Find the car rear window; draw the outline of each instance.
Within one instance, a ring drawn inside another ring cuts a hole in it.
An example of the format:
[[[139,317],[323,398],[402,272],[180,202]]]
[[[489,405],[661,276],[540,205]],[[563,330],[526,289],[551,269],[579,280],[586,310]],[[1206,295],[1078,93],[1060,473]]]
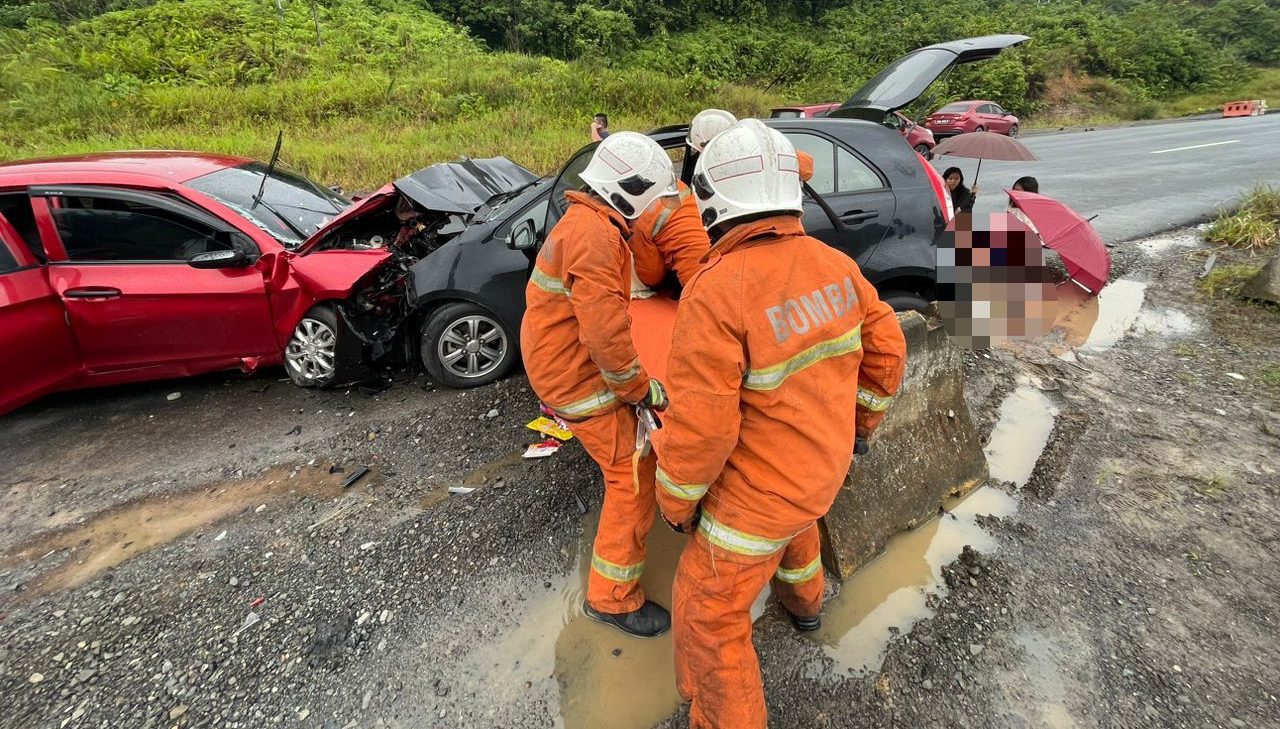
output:
[[[771,118],[788,119],[792,119],[801,118],[801,112],[797,110],[774,110],[771,114]]]
[[[941,108],[937,113],[962,113],[968,110],[970,103],[955,103],[949,104]]]

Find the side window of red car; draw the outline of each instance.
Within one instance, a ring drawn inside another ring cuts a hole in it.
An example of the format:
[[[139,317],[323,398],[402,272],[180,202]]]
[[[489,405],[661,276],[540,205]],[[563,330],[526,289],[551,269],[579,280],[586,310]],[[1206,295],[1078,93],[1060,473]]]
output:
[[[132,201],[101,197],[66,196],[60,198],[60,205],[52,210],[53,216],[68,257],[72,262],[139,261],[185,261],[195,254],[228,249],[227,239],[215,240],[213,229],[197,221],[167,210]]]
[[[0,214],[8,221],[21,237],[22,241],[10,241],[14,245],[26,245],[37,261],[44,263],[47,259],[36,225],[29,197],[25,191],[16,193],[6,193],[0,194]]]

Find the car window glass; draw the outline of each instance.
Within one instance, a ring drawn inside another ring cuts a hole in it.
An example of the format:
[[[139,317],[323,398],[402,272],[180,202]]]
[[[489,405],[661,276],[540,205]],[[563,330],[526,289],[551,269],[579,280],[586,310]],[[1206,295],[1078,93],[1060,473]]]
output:
[[[941,108],[938,113],[952,113],[957,114],[966,112],[969,108],[969,104],[965,103],[952,103]]]
[[[518,230],[526,220],[533,220],[536,234],[535,240],[543,240],[545,233],[545,227],[550,200],[545,197],[521,213],[513,217],[509,227],[503,230],[513,231]]]
[[[564,196],[566,191],[580,189],[584,184],[579,176],[586,167],[594,154],[594,149],[583,152],[569,162],[564,169],[562,175],[556,181],[551,193],[551,200],[554,204],[554,208],[551,212],[554,217],[553,222],[559,218],[567,208],[568,204]]]
[[[810,134],[790,132],[785,134],[798,151],[808,153],[814,160],[814,175],[809,181],[809,185],[820,194],[828,194],[835,191],[835,144],[827,139]]]
[[[774,110],[771,115],[772,118],[785,119],[790,119],[801,118],[802,114],[799,110]]]
[[[268,165],[255,161],[237,167],[225,168],[188,181],[188,185],[228,206],[259,228],[271,235],[288,248],[295,248],[352,204],[350,200],[301,176],[277,166],[263,184]],[[258,198],[260,188],[263,196]]]
[[[992,114],[996,113],[992,104],[985,104],[979,109],[980,113],[988,114]]]
[[[1001,115],[1005,113],[1003,109],[999,105],[992,104],[990,107],[990,113]]]
[[[61,198],[61,205],[52,211],[59,235],[70,261],[185,261],[195,254],[232,248],[228,241],[215,241],[212,229],[190,218],[156,207],[140,203],[103,197],[66,196]]]
[[[8,247],[11,243],[0,239],[0,274],[12,272],[18,268],[17,261],[13,254]]]
[[[0,195],[0,212],[9,222],[22,238],[22,242],[26,245],[37,260],[44,263],[47,259],[44,248],[37,229],[29,197],[26,192]],[[12,241],[17,246],[19,241]]]
[[[879,177],[868,165],[848,151],[842,148],[837,148],[837,179],[836,188],[838,192],[855,192],[882,188],[882,183]]]

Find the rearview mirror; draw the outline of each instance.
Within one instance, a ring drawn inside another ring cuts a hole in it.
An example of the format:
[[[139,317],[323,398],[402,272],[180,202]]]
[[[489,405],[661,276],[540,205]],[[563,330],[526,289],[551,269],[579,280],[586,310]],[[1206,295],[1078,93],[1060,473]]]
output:
[[[537,240],[535,222],[531,219],[525,219],[513,228],[507,239],[507,245],[510,249],[519,251],[531,249],[536,246]]]
[[[214,269],[243,267],[249,265],[251,259],[239,250],[217,250],[196,254],[187,259],[188,266],[198,269]]]

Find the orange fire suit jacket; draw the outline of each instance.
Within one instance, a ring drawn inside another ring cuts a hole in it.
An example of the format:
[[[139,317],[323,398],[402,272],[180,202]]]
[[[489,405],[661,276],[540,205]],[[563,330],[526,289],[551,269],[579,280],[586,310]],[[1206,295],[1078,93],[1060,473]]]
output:
[[[548,406],[568,420],[580,420],[611,411],[625,403],[639,402],[647,392],[649,378],[639,360],[632,341],[628,308],[631,285],[631,265],[624,237],[630,231],[626,220],[605,202],[584,192],[570,191],[565,194],[570,204],[563,218],[554,227],[540,251],[526,289],[526,308],[521,331],[521,347],[525,367],[533,389]]]
[[[902,379],[905,363],[905,341],[896,316],[848,256],[805,234],[799,217],[782,215],[734,227],[716,244],[703,268],[684,291],[677,314],[667,377],[671,403],[653,443],[658,456],[658,502],[669,522],[688,525],[701,501],[701,531],[717,546],[747,555],[769,555],[828,511],[851,463],[856,433],[866,438],[876,428]]]
[[[710,241],[702,222],[696,199],[689,187],[682,182],[678,182],[679,193],[677,197],[661,197],[635,220],[628,243],[633,253],[636,277],[647,286],[657,286],[669,271],[675,271],[682,286],[686,285],[701,266],[710,246]],[[797,151],[801,181],[811,180],[814,170],[814,161],[811,155]]]

